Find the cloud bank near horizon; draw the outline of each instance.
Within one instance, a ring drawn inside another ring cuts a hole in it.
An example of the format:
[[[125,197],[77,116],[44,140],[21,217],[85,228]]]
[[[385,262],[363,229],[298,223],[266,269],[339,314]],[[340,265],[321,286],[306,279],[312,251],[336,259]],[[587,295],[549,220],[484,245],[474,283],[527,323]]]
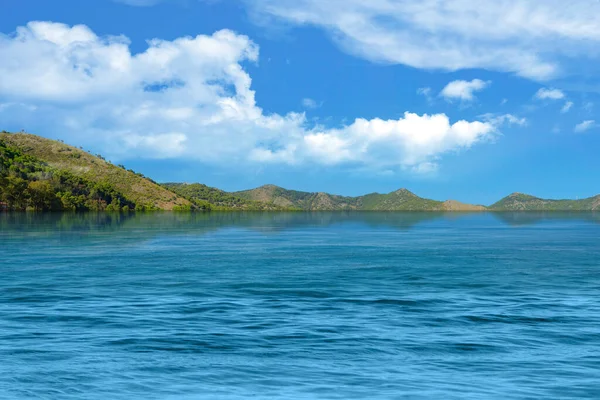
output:
[[[444,114],[420,115],[406,111],[400,119],[358,119],[340,128],[310,126],[303,113],[267,114],[257,105],[250,75],[243,68],[244,63],[257,63],[260,49],[249,37],[222,29],[213,34],[179,38],[171,41],[156,39],[148,40],[148,49],[132,55],[128,38],[121,36],[100,37],[85,25],[68,26],[60,23],[35,21],[18,28],[13,35],[0,35],[0,58],[11,61],[0,64],[0,75],[12,78],[0,80],[0,114],[7,122],[35,121],[39,125],[73,138],[76,143],[97,143],[117,158],[145,157],[188,158],[214,164],[275,163],[294,165],[349,165],[377,169],[397,168],[417,172],[434,171],[442,154],[468,149],[477,144],[495,138],[501,125],[513,122],[515,117],[476,121],[452,121]]]

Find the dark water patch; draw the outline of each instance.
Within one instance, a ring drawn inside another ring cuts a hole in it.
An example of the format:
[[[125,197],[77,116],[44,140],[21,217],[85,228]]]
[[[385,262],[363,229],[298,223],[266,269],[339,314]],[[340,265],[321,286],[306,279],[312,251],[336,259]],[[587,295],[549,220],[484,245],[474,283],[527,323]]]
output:
[[[519,324],[520,325],[529,325],[548,324],[565,322],[569,318],[561,317],[537,317],[533,316],[511,315],[503,315],[470,315],[463,317],[465,319],[476,324],[487,323]]]

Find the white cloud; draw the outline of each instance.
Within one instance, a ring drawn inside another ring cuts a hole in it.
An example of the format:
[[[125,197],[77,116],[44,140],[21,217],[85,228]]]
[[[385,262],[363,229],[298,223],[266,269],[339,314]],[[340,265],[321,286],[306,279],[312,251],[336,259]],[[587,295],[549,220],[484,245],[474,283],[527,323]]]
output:
[[[184,145],[187,140],[187,136],[182,133],[166,133],[164,134],[159,134],[148,136],[143,136],[136,134],[126,135],[123,139],[124,142],[128,147],[142,149],[148,148],[151,151],[157,148],[162,149],[158,157],[164,158],[168,158],[179,155],[185,151]]]
[[[593,0],[582,0],[566,3],[562,0],[503,0],[479,2],[470,0],[371,0],[367,2],[363,0],[245,0],[256,20],[266,25],[278,20],[301,26],[318,26],[328,31],[335,42],[348,52],[378,62],[403,64],[418,68],[452,70],[479,68],[509,72],[535,79],[547,79],[559,75],[565,69],[567,59],[598,59],[597,49],[600,39],[600,2]],[[578,64],[570,63],[568,68],[575,68]]]
[[[586,120],[576,125],[574,129],[574,132],[579,133],[584,132],[597,126],[595,120]]]
[[[303,99],[302,100],[302,104],[304,108],[310,109],[314,109],[320,107],[321,104],[316,102],[314,99],[309,98],[305,98]]]
[[[526,118],[522,117],[518,117],[511,114],[506,114],[500,115],[491,113],[487,113],[480,116],[482,120],[489,122],[495,126],[508,125],[526,126],[528,122]]]
[[[0,63],[0,74],[12,78],[0,80],[0,94],[8,97],[39,99],[69,103],[101,99],[125,93],[135,94],[139,99],[150,101],[158,97],[174,97],[173,93],[189,95],[194,101],[213,102],[228,98],[222,95],[228,84],[232,85],[237,93],[236,100],[242,103],[253,104],[255,94],[249,90],[250,79],[237,62],[246,60],[256,61],[258,57],[258,47],[246,37],[227,30],[217,31],[215,35],[179,38],[172,42],[156,39],[149,41],[149,47],[145,52],[135,55],[130,54],[128,39],[121,37],[100,38],[84,25],[69,26],[48,22],[31,22],[25,27],[18,28],[15,36],[0,36],[0,51],[3,59],[10,59],[11,63]],[[162,86],[165,90],[161,94],[143,90],[154,85]],[[179,87],[176,83],[186,84]]]
[[[490,85],[490,81],[483,81],[479,79],[473,79],[472,81],[458,80],[453,81],[447,84],[440,93],[440,97],[441,96],[448,100],[457,99],[464,101],[471,101],[475,99],[474,92],[480,91],[484,89]]]
[[[309,130],[305,131],[300,141],[289,142],[283,147],[272,150],[264,148],[255,149],[251,155],[253,159],[265,162],[282,162],[296,163],[300,160],[308,160],[326,165],[347,164],[358,164],[380,169],[391,167],[409,168],[415,172],[424,173],[427,167],[428,172],[433,171],[435,162],[442,154],[467,149],[478,143],[493,138],[499,127],[492,122],[470,122],[462,120],[451,124],[447,116],[443,114],[429,115],[422,115],[406,112],[403,117],[396,120],[383,120],[378,118],[370,120],[359,118],[351,124],[338,129]]]
[[[451,122],[445,114],[419,115],[408,112],[398,120],[361,119],[337,129],[309,126],[303,113],[267,114],[256,104],[250,77],[243,67],[244,63],[257,61],[259,48],[247,37],[225,29],[210,35],[180,38],[170,41],[151,39],[145,51],[132,55],[126,37],[99,37],[85,25],[71,26],[48,22],[32,22],[12,35],[0,35],[0,59],[11,61],[0,63],[0,76],[11,78],[0,80],[0,118],[8,124],[20,125],[32,132],[61,133],[61,138],[78,145],[91,146],[116,159],[139,157],[181,157],[221,165],[236,165],[248,163],[274,163],[331,165],[349,163],[378,170],[400,168],[420,172],[433,169],[443,154],[468,149],[495,136],[501,124],[511,123],[510,119]]]
[[[335,163],[346,162],[382,166],[389,166],[391,160],[398,160],[400,166],[412,167],[435,160],[440,154],[469,148],[479,142],[491,138],[496,132],[496,128],[492,123],[475,121],[476,122],[458,121],[452,125],[445,114],[427,115],[419,115],[407,112],[398,120],[366,119],[357,119],[350,125],[343,128],[310,133],[304,137],[303,147],[308,155],[321,159],[326,163]]]
[[[534,96],[536,99],[543,100],[558,100],[562,99],[566,96],[565,95],[561,90],[552,88],[542,88],[538,90]]]
[[[574,103],[571,101],[567,101],[563,106],[561,109],[561,113],[565,113],[569,112],[572,107]]]

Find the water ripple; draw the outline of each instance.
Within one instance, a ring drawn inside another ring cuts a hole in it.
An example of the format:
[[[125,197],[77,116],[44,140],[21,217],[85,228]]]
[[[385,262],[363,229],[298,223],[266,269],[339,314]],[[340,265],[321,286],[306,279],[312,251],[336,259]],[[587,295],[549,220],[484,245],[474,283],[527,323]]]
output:
[[[243,398],[336,399],[467,399],[600,398],[600,220],[594,214],[513,216],[373,213],[208,214],[190,215],[163,213],[104,218],[83,214],[0,214],[0,393],[0,399],[239,399]]]

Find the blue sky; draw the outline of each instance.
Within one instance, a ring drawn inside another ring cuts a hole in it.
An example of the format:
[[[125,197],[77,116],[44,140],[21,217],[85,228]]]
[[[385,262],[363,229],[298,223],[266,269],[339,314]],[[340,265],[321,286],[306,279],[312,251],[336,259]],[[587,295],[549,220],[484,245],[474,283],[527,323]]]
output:
[[[600,3],[591,0],[574,2],[501,0],[484,6],[465,0],[411,2],[407,0],[339,1],[293,0],[165,0],[159,1],[0,0],[0,129],[30,132],[81,146],[161,181],[200,182],[228,190],[240,190],[271,183],[293,189],[355,195],[407,188],[422,196],[488,204],[516,190],[550,198],[582,198],[600,193],[597,176],[600,171],[600,120],[597,116],[599,80]]]

